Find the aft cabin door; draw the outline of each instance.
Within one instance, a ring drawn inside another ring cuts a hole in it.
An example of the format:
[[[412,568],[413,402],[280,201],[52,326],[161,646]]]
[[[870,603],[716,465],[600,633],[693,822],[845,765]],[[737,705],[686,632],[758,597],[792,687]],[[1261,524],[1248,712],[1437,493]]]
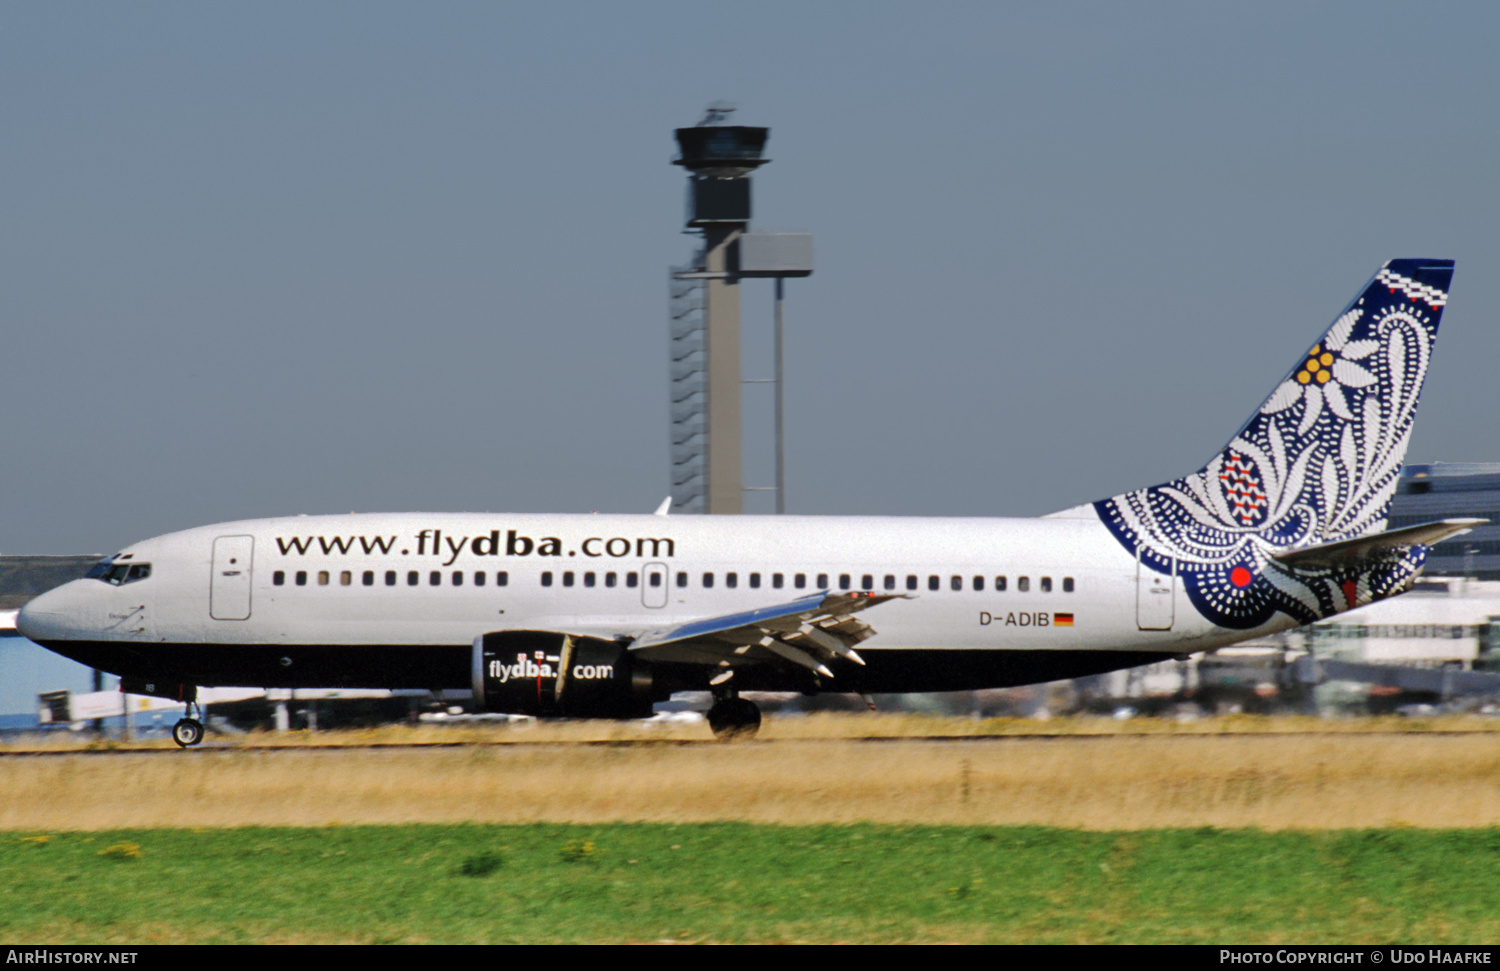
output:
[[[1137,616],[1139,630],[1169,630],[1173,627],[1176,578],[1175,573],[1175,560],[1169,560],[1169,573],[1158,572],[1154,567],[1143,561],[1138,550],[1137,575]]]
[[[217,620],[245,620],[251,616],[251,569],[253,549],[253,536],[223,536],[214,541],[211,582],[210,615]]]

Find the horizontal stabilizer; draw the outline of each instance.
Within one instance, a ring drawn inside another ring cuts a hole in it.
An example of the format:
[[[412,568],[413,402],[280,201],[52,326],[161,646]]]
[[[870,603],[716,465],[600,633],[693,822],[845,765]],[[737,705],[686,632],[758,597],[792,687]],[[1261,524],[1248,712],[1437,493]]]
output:
[[[1379,558],[1391,552],[1402,551],[1414,546],[1429,546],[1488,521],[1484,519],[1454,518],[1387,531],[1366,536],[1299,549],[1273,555],[1272,559],[1292,569],[1317,569],[1346,568]]]

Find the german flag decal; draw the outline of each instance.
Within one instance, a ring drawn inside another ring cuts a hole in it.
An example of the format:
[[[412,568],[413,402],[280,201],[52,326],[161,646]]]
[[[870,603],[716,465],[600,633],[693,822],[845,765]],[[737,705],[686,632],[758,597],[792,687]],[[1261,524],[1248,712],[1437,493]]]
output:
[[[1073,613],[1054,613],[1052,621],[1053,626],[1062,627],[1069,627],[1073,626]]]

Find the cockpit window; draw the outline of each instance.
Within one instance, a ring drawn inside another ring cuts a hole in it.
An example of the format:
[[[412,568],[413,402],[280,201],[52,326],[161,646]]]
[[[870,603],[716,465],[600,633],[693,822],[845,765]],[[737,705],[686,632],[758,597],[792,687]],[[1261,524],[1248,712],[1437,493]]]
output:
[[[151,574],[151,563],[114,562],[107,560],[98,563],[86,574],[86,578],[94,578],[116,586],[147,579]]]

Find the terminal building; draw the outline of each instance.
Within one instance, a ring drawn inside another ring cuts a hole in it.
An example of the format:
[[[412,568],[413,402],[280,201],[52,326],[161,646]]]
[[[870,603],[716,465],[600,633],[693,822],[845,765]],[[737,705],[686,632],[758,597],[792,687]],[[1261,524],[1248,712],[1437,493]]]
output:
[[[1404,466],[1389,514],[1389,528],[1399,528],[1449,518],[1482,518],[1490,521],[1464,534],[1435,545],[1429,553],[1424,572],[1428,577],[1465,577],[1479,580],[1500,581],[1500,463],[1436,463]]]

